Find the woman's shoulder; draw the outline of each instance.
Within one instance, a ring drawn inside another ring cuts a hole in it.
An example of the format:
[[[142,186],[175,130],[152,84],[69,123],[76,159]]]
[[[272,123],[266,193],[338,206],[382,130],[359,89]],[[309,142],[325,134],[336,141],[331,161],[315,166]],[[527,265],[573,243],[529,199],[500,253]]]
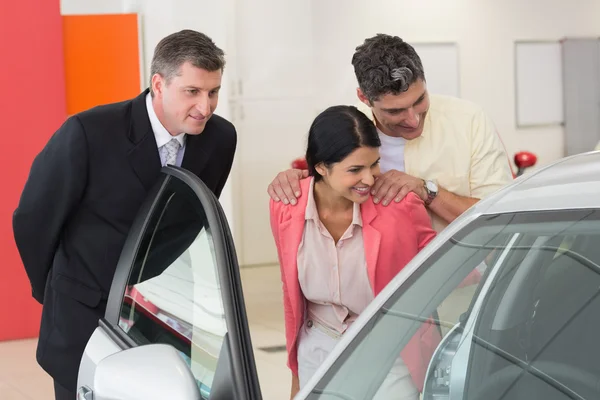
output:
[[[269,206],[271,217],[279,217],[278,220],[285,220],[300,214],[304,215],[306,209],[310,186],[310,178],[306,178],[300,181],[301,191],[301,196],[297,199],[297,203],[293,206],[290,202],[286,204],[281,201],[276,201],[271,198],[269,201]]]

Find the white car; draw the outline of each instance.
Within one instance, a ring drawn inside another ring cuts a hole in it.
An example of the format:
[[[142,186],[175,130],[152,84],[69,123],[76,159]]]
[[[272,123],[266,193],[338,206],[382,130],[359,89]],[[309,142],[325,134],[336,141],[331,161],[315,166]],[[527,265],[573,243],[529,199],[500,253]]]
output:
[[[361,400],[368,399],[484,400],[507,399],[600,399],[600,347],[596,336],[600,330],[600,151],[565,158],[550,166],[518,178],[514,183],[474,206],[447,228],[393,279],[353,324],[329,357],[296,398]],[[188,171],[168,166],[140,212],[124,247],[111,290],[106,313],[87,345],[79,371],[78,398],[82,400],[222,399],[251,400],[262,399],[254,360],[236,256],[227,222],[216,198]],[[399,372],[392,368],[410,340],[422,342],[422,376],[409,385],[381,385]]]

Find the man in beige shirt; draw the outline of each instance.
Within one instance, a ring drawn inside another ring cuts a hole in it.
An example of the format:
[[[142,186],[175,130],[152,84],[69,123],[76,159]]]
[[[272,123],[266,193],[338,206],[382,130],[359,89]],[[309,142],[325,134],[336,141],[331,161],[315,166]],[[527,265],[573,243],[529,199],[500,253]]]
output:
[[[382,201],[385,206],[392,201],[400,202],[408,192],[413,191],[424,201],[431,215],[434,229],[438,232],[482,198],[486,197],[510,182],[512,175],[509,159],[491,120],[480,107],[470,102],[456,98],[429,94],[421,61],[413,47],[396,36],[379,34],[367,40],[357,48],[352,60],[359,86],[357,92],[360,103],[359,108],[373,120],[379,131],[381,139],[381,175],[377,180],[372,192],[375,203]],[[307,171],[292,169],[278,174],[267,190],[275,201],[296,204],[296,198],[301,196],[299,180],[307,176]]]

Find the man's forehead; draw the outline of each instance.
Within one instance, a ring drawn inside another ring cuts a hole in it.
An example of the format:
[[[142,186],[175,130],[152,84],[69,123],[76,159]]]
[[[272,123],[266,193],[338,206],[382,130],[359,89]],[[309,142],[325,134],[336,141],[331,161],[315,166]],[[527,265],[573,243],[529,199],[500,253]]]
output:
[[[399,93],[393,93],[391,92],[381,96],[377,100],[373,101],[378,108],[389,109],[402,109],[411,107],[420,99],[425,96],[427,91],[425,83],[421,80],[418,80],[410,85],[407,91]]]
[[[379,99],[374,102],[378,108],[387,109],[402,109],[411,107],[423,94],[423,92],[416,94],[407,92],[396,94],[390,93],[380,97]]]
[[[178,73],[175,77],[179,86],[188,86],[206,90],[213,90],[221,86],[222,78],[222,73],[220,70],[216,71],[209,71],[197,69],[196,71],[187,71],[187,73]]]

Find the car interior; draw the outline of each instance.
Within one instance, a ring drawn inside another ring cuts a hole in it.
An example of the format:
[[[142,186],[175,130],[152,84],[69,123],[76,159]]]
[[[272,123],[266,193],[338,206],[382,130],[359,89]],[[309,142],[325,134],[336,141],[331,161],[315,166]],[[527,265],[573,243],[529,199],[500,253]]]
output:
[[[168,344],[176,349],[192,370],[202,398],[208,398],[221,347],[226,333],[224,312],[215,270],[211,238],[205,212],[194,196],[187,190],[168,191],[160,197],[156,210],[150,219],[129,277],[120,310],[119,326],[136,345],[157,344]]]
[[[515,251],[487,296],[474,333],[474,338],[464,399],[545,399],[596,398],[600,397],[600,378],[599,349],[596,338],[600,309],[600,248],[597,234],[564,235],[564,233],[545,237],[524,236],[516,247],[524,249]]]

